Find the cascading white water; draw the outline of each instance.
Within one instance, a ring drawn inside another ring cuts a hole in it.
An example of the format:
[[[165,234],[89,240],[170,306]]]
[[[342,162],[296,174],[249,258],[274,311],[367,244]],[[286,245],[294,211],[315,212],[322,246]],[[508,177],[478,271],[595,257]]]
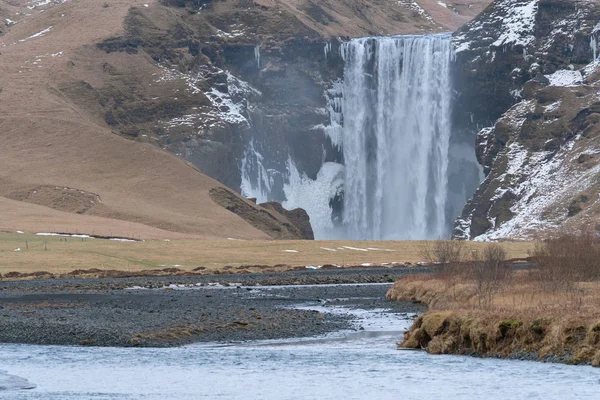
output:
[[[449,143],[451,131],[450,102],[451,93],[450,66],[452,55],[451,36],[446,34],[434,35],[360,38],[343,43],[339,49],[345,64],[343,81],[335,82],[327,94],[331,122],[329,126],[318,126],[331,140],[334,147],[343,153],[343,164],[324,163],[315,181],[298,172],[291,157],[287,164],[287,170],[276,172],[286,177],[283,192],[287,200],[282,203],[287,208],[303,207],[309,214],[317,239],[419,239],[438,238],[448,234],[450,222],[447,217]],[[274,196],[270,194],[273,171],[262,168],[263,156],[251,146],[245,154],[242,170],[242,192],[246,196],[272,200]],[[343,192],[342,221],[332,222],[331,199]]]
[[[241,185],[241,192],[246,196],[256,198],[257,203],[263,203],[271,200],[270,197],[273,185],[273,177],[263,165],[263,156],[255,149],[253,140],[251,140],[242,160],[241,170],[242,174]]]
[[[448,152],[451,129],[450,112],[450,68],[452,49],[450,35],[428,35],[356,39],[342,44],[341,51],[345,64],[342,99],[344,164],[346,168],[344,187],[343,220],[349,238],[362,239],[414,239],[437,238],[447,233],[446,204],[447,190]]]

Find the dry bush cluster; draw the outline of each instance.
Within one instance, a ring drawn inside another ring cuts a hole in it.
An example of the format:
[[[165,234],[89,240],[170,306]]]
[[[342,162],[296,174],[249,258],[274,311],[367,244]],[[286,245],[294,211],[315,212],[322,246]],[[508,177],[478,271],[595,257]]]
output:
[[[401,344],[402,347],[423,348],[432,353],[474,354],[496,356],[506,356],[522,354],[536,354],[540,359],[561,360],[570,363],[600,365],[600,239],[595,233],[582,232],[577,234],[566,233],[538,242],[530,255],[535,266],[514,271],[501,244],[489,244],[476,251],[467,248],[468,243],[452,242],[431,245],[424,252],[425,259],[433,263],[435,272],[430,276],[415,276],[398,281],[388,292],[389,299],[421,301],[429,305],[429,311],[417,319]]]
[[[574,300],[569,303],[581,302],[582,293],[581,282],[600,281],[600,238],[595,232],[583,231],[576,233],[562,233],[554,237],[538,242],[530,254],[535,267],[530,271],[519,276],[519,284],[523,284],[525,279],[531,290],[537,293],[566,293]],[[422,257],[433,266],[435,278],[454,284],[461,281],[469,281],[474,283],[477,289],[478,306],[485,307],[491,305],[494,297],[509,281],[514,283],[514,274],[510,264],[507,260],[507,253],[502,244],[490,243],[480,250],[470,249],[464,241],[439,241],[432,244],[428,242],[423,248]]]
[[[476,251],[473,255],[474,260],[470,269],[472,277],[476,283],[477,287],[479,307],[486,307],[490,305],[495,294],[500,290],[502,286],[512,275],[512,268],[507,262],[506,252],[502,246],[498,244],[491,244],[486,246],[481,254]]]
[[[537,279],[549,290],[571,290],[576,282],[593,281],[600,279],[600,239],[594,232],[584,231],[577,234],[565,233],[553,238],[547,239],[537,244],[532,254],[536,267]]]
[[[507,254],[505,250],[500,244],[490,243],[480,251],[468,248],[463,241],[438,241],[433,244],[425,243],[422,254],[426,261],[433,266],[434,273],[441,279],[450,280],[454,279],[463,280],[473,280],[476,284],[479,306],[484,307],[490,304],[495,293],[499,291],[506,280],[511,277],[512,270],[507,261]]]

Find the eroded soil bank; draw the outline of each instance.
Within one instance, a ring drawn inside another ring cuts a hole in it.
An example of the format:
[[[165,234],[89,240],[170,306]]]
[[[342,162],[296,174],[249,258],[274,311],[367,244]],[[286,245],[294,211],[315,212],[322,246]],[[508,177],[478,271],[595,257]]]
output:
[[[556,362],[600,366],[600,318],[596,295],[600,290],[595,283],[580,284],[568,292],[554,292],[541,291],[530,283],[514,280],[495,296],[494,304],[484,307],[478,306],[476,286],[473,282],[443,279],[430,276],[404,279],[396,282],[387,294],[387,299],[399,301],[418,301],[429,306],[429,310],[417,318],[399,346],[406,348],[423,349],[432,354],[454,354]]]

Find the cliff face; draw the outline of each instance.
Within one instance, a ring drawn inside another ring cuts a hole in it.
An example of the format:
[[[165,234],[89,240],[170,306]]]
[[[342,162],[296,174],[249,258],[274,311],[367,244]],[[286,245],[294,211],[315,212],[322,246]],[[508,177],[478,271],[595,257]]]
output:
[[[330,112],[339,94],[334,86],[343,74],[343,62],[338,51],[341,42],[349,37],[439,32],[470,18],[489,1],[471,1],[466,6],[426,1],[422,2],[338,1],[323,3],[304,1],[294,3],[279,1],[164,1],[160,4],[133,8],[126,19],[124,34],[101,41],[97,47],[101,53],[95,63],[102,66],[101,81],[95,84],[77,84],[69,88],[72,99],[86,97],[114,132],[133,140],[155,144],[186,160],[203,172],[237,191],[259,197],[260,201],[274,200],[284,202],[287,198],[284,187],[294,174],[299,179],[314,180],[326,162],[340,162],[343,156],[324,132],[330,127]],[[474,190],[460,186],[458,197]],[[156,65],[153,72],[143,65]]]
[[[455,223],[454,237],[477,239],[523,238],[562,227],[595,226],[598,216],[597,196],[599,187],[598,130],[599,115],[597,44],[600,16],[600,8],[596,2],[573,0],[563,1],[541,0],[515,1],[497,0],[481,14],[454,34],[456,51],[455,82],[459,93],[455,110],[455,125],[466,133],[477,132],[477,156],[486,177]]]
[[[75,99],[85,90],[95,97],[107,124],[124,137],[156,144],[192,163],[203,172],[236,190],[240,190],[242,161],[248,147],[260,154],[269,154],[268,163],[259,167],[272,172],[269,179],[280,180],[277,171],[285,171],[290,156],[301,172],[314,179],[323,161],[322,156],[327,144],[323,132],[318,127],[328,123],[325,92],[342,73],[342,65],[337,50],[339,37],[437,32],[443,29],[416,3],[340,1],[324,4],[308,1],[293,3],[272,0],[250,1],[183,1],[165,0],[162,4],[133,8],[127,16],[124,35],[107,39],[97,46],[108,54],[124,53],[138,59],[150,57],[161,70],[144,77],[138,67],[118,65],[108,60],[103,64],[104,73],[100,86],[76,88]],[[274,184],[277,200],[284,200],[281,184]],[[257,159],[247,159],[248,163],[257,163]]]

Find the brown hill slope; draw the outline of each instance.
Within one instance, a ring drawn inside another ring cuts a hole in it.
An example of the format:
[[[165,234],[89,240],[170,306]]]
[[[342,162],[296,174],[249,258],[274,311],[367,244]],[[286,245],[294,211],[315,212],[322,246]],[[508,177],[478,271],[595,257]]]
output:
[[[2,73],[0,77],[0,203],[0,229],[26,229],[30,231],[46,231],[53,228],[62,231],[97,232],[155,238],[188,237],[211,238],[233,237],[251,239],[264,239],[270,236],[210,200],[208,192],[221,184],[203,175],[183,161],[149,144],[132,142],[112,133],[102,121],[83,112],[58,90],[76,64],[72,58],[86,46],[110,35],[119,34],[131,1],[115,1],[105,8],[103,0],[59,4],[49,3],[44,10],[22,8],[24,15],[7,29],[0,42]],[[135,222],[125,228],[120,220]]]

